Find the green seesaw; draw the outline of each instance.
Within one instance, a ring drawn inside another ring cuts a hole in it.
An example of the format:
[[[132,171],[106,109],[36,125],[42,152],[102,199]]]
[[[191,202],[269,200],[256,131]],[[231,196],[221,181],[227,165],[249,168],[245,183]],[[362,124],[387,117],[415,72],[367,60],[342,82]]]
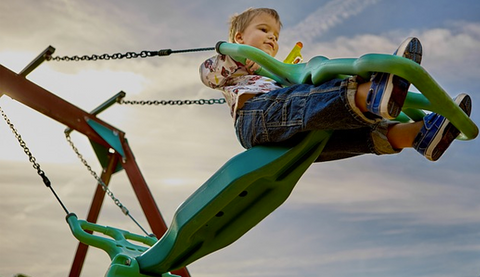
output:
[[[68,214],[67,221],[75,237],[83,243],[102,249],[108,253],[112,262],[105,276],[112,277],[126,277],[173,276],[170,271],[184,267],[199,259],[232,243],[242,236],[282,204],[289,196],[299,179],[320,154],[327,143],[332,132],[322,131],[313,131],[301,135],[283,145],[267,146],[257,146],[233,157],[187,199],[181,205],[174,214],[173,220],[168,230],[160,239],[132,234],[126,231],[78,220],[76,214]],[[286,86],[298,83],[309,83],[318,84],[335,77],[349,75],[359,75],[366,78],[373,72],[390,72],[409,80],[421,93],[409,92],[399,121],[421,120],[424,115],[423,110],[434,111],[447,117],[463,134],[458,137],[465,140],[474,139],[478,134],[478,128],[468,116],[457,106],[447,94],[421,66],[403,57],[379,54],[368,54],[356,59],[329,59],[318,56],[303,64],[286,64],[275,59],[260,50],[249,46],[229,43],[218,43],[216,48],[218,53],[229,55],[243,63],[247,57],[263,66],[258,73],[272,78]],[[104,234],[99,236],[92,232]]]

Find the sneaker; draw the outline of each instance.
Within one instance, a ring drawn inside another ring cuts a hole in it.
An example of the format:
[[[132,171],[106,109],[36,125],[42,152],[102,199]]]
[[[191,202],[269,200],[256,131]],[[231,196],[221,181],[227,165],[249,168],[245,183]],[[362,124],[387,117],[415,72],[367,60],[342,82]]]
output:
[[[410,84],[407,80],[389,73],[374,73],[371,77],[371,87],[367,97],[367,107],[370,112],[386,119],[395,119],[400,113],[406,98]],[[414,61],[419,64],[421,63],[422,55],[422,47],[420,42],[417,38],[411,37],[404,41],[394,53],[394,55],[400,56]]]
[[[413,144],[413,148],[428,159],[432,161],[437,161],[443,154],[453,141],[456,139],[460,132],[448,119],[441,115],[434,113],[430,113],[424,117],[424,125],[416,137]],[[471,112],[471,105],[472,105],[470,96],[466,94],[460,94],[455,98],[455,102],[469,117]]]

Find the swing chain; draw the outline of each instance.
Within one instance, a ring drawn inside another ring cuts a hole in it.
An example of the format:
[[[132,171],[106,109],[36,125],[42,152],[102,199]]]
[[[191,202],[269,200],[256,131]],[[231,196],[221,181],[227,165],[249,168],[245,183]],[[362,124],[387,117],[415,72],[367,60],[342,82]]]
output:
[[[127,58],[125,59],[140,58],[152,57],[158,55],[158,51],[142,51],[138,53],[133,52],[129,52],[122,54],[123,53],[106,54],[98,55],[94,54],[89,56],[87,55],[80,56],[76,55],[72,56],[61,56],[49,57],[49,62],[50,60],[57,61],[91,61],[104,60],[108,60],[112,59],[113,60]]]
[[[222,104],[226,103],[226,101],[223,97],[219,99],[209,99],[187,100],[127,100],[119,99],[118,102],[119,104],[140,105],[157,105],[155,106],[162,105],[164,106],[169,105],[180,105],[178,106],[187,105],[207,105]]]
[[[129,210],[117,199],[104,182],[92,168],[80,152],[73,142],[69,133],[70,132],[65,132],[66,139],[69,144],[77,156],[90,173],[98,182],[102,187],[102,188],[106,193],[122,211],[125,215],[129,215]]]
[[[50,181],[43,170],[40,168],[40,164],[36,162],[36,159],[31,152],[27,146],[25,142],[15,127],[1,107],[0,106],[0,111],[2,116],[9,127],[15,136],[20,145],[23,149],[25,154],[28,156],[29,160],[32,164],[34,169],[36,170],[38,175],[41,177],[43,182],[47,188],[49,188],[52,193],[67,215],[70,213],[52,186]]]
[[[166,49],[162,49],[157,51],[149,51],[133,52],[119,53],[109,54],[95,55],[97,54],[78,56],[79,55],[69,56],[57,56],[53,57],[51,56],[47,56],[47,61],[86,61],[109,60],[114,60],[126,58],[126,59],[139,58],[143,58],[159,56],[168,56],[173,53],[183,53],[205,51],[210,51],[215,50],[215,47],[209,47],[207,48],[198,48],[179,50]]]
[[[33,167],[37,172],[38,174],[42,179],[44,183],[47,187],[48,187],[52,186],[48,178],[40,167],[40,164],[36,162],[36,158],[33,155],[23,139],[16,129],[15,127],[1,107],[0,106],[0,111],[4,119],[22,148],[23,148],[24,152],[28,157],[30,162],[31,162]]]
[[[135,219],[130,213],[127,207],[123,205],[119,199],[115,197],[112,191],[108,187],[105,183],[92,168],[80,152],[71,139],[70,132],[65,132],[65,136],[67,141],[77,156],[93,177],[94,177],[105,192],[121,210],[123,214],[131,218],[131,219],[147,236],[152,236],[152,234],[149,234]]]

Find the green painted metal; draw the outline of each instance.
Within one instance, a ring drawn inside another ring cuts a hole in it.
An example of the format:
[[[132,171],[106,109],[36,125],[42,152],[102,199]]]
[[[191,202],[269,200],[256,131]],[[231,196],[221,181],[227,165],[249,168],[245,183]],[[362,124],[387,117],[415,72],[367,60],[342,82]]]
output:
[[[129,277],[133,276],[140,277],[147,277],[151,275],[145,275],[140,273],[140,269],[138,263],[134,257],[142,254],[158,240],[155,237],[141,236],[120,229],[104,226],[88,222],[84,220],[79,220],[75,214],[71,213],[66,218],[72,232],[77,239],[83,243],[102,249],[108,254],[112,262],[105,276],[108,277]],[[165,277],[179,277],[178,275],[174,275],[167,272],[158,276]],[[94,232],[102,234],[102,236],[95,234]],[[131,241],[136,243],[131,243]]]
[[[125,157],[125,153],[118,132],[117,132],[106,127],[93,120],[91,120],[87,119],[87,121],[88,125],[94,129],[96,133],[102,137],[111,147],[123,157]]]
[[[108,142],[114,142],[114,145],[122,151],[118,153],[122,153],[123,152],[123,148],[117,134],[115,133],[116,131],[106,128],[93,120],[86,119],[87,123],[104,139]],[[95,153],[99,161],[103,168],[106,168],[108,164],[108,155],[110,150],[109,148],[91,139],[90,138],[90,142]],[[117,103],[126,96],[126,92],[120,91],[90,112],[90,114],[96,116],[103,112],[114,104]],[[114,173],[115,173],[123,169],[121,163],[118,163],[115,168]],[[63,133],[69,134],[74,130],[68,126]],[[122,158],[124,155],[122,154]]]
[[[102,167],[102,168],[106,168],[108,166],[109,160],[109,148],[97,143],[93,140],[89,140],[92,147]],[[113,173],[120,172],[123,168],[122,163],[120,162],[119,161],[116,165]]]
[[[314,57],[306,63],[298,64],[285,64],[273,58],[264,52],[252,46],[229,43],[218,43],[217,52],[228,55],[241,62],[248,58],[263,66],[257,73],[269,77],[285,85],[304,83],[318,84],[344,74],[361,76],[367,78],[374,72],[388,72],[409,80],[422,94],[409,92],[404,108],[429,110],[441,114],[449,119],[463,134],[462,138],[468,140],[477,138],[479,130],[475,124],[453,101],[443,88],[433,79],[425,69],[416,63],[403,57],[384,54],[366,54],[357,59],[351,58],[331,59],[321,56]]]
[[[92,246],[103,249],[107,252],[111,259],[113,259],[120,254],[125,254],[131,256],[138,256],[148,249],[148,248],[156,243],[157,239],[153,237],[142,236],[111,227],[104,226],[88,222],[84,220],[79,220],[75,214],[71,213],[66,218],[72,231],[76,238],[83,242],[85,242]],[[88,233],[87,231],[100,233],[106,236],[104,237]],[[129,240],[144,244],[145,246],[130,243]]]

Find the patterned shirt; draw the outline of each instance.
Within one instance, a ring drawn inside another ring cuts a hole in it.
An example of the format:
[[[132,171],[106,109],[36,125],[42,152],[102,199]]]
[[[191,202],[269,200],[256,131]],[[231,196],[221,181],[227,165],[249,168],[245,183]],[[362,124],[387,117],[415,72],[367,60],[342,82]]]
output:
[[[234,60],[230,56],[224,55],[217,55],[206,60],[200,67],[201,80],[205,85],[214,89],[222,90],[223,95],[231,110],[232,117],[235,119],[237,109],[240,109],[245,101],[253,96],[253,95],[265,93],[282,88],[280,85],[270,78],[258,75],[251,75],[243,64]]]

